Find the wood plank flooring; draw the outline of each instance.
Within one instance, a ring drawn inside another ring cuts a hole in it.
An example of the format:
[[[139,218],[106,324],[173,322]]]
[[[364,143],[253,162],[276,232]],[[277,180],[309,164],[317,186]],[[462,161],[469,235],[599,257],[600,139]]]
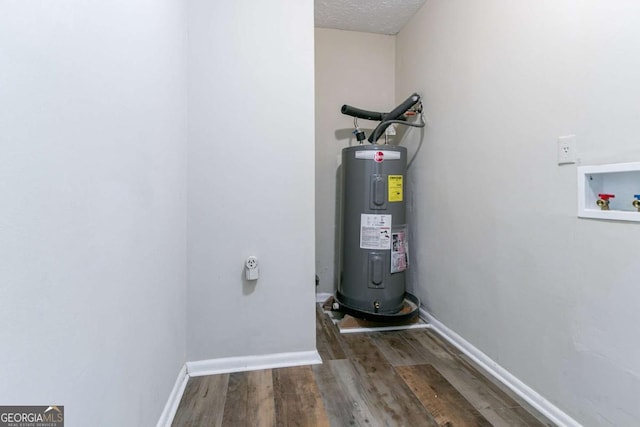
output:
[[[550,422],[489,380],[464,356],[429,329],[419,329],[389,332],[372,332],[342,335],[318,305],[317,312],[317,349],[323,360],[322,365],[274,369],[190,378],[173,422],[172,427],[195,426],[387,426],[439,426],[444,427],[465,426],[554,426]]]

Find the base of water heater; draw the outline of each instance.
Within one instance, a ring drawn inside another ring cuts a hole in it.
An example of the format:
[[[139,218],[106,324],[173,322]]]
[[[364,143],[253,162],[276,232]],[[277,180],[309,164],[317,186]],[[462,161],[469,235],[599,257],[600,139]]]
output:
[[[365,311],[360,309],[356,309],[342,303],[337,292],[334,304],[338,304],[336,310],[355,317],[370,321],[390,323],[403,322],[410,320],[417,316],[419,314],[420,302],[419,298],[407,292],[405,292],[402,309],[395,313],[380,313]]]

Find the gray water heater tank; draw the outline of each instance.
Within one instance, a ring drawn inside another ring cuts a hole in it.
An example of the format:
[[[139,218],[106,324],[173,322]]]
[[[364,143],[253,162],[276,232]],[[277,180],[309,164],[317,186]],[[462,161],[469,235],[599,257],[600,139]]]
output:
[[[340,276],[336,297],[340,304],[359,313],[393,314],[402,310],[405,294],[405,271],[408,266],[408,231],[406,221],[406,177],[407,151],[405,147],[386,145],[359,145],[342,149],[341,257]]]

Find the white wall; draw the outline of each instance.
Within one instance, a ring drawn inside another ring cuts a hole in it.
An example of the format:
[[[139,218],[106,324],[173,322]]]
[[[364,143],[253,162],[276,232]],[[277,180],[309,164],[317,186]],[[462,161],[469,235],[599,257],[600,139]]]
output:
[[[56,1],[0,1],[0,326],[0,404],[64,405],[67,425],[140,426],[156,423],[185,358],[186,196],[186,21],[184,4],[177,0],[88,2],[64,0]]]
[[[556,137],[576,133],[579,153],[585,164],[640,160],[638,105],[640,94],[637,75],[640,68],[640,3],[632,1],[591,1],[547,0],[538,2],[430,0],[397,37],[397,93],[422,92],[430,124],[421,153],[411,170],[413,245],[412,283],[430,312],[509,371],[584,425],[640,425],[640,343],[636,338],[639,323],[640,227],[634,223],[576,219],[576,167],[556,165]],[[416,133],[406,140],[409,146],[416,145]]]
[[[189,5],[189,145],[188,244],[189,264],[188,306],[188,361],[226,357],[315,350],[314,286],[313,43],[313,2],[296,0],[212,2],[205,0],[190,0]],[[260,278],[256,283],[244,281],[244,261],[251,254],[259,258]]]
[[[395,105],[394,87],[395,83],[395,36],[316,28],[315,33],[315,109],[315,143],[316,190],[315,195],[316,231],[316,271],[321,281],[317,291],[333,293],[338,283],[336,254],[339,250],[336,226],[339,213],[337,209],[337,196],[340,183],[339,166],[342,148],[357,143],[353,134],[353,119],[340,113],[340,108],[344,103],[368,110],[379,111],[390,111]],[[360,120],[361,129],[370,129],[376,126],[376,122]]]

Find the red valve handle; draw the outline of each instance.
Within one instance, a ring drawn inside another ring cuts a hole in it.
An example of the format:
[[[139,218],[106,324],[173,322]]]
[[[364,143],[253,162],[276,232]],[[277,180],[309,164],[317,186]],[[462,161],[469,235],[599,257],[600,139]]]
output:
[[[607,201],[611,198],[615,198],[615,195],[613,194],[598,194],[599,198],[603,200]]]

